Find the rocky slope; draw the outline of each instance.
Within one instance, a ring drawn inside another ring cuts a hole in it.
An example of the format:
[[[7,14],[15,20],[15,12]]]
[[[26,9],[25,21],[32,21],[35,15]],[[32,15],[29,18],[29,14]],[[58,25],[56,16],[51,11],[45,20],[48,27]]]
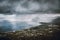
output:
[[[59,36],[60,38],[60,28],[59,30],[60,27],[56,25],[50,24],[49,25],[45,24],[46,25],[41,25],[34,27],[33,27],[29,29],[25,29],[20,31],[10,32],[0,33],[0,40],[60,40]]]

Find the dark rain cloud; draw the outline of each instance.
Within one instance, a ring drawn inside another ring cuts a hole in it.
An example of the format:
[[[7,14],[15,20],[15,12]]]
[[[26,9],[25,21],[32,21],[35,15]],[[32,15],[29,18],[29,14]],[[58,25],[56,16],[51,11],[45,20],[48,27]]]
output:
[[[11,11],[11,4],[9,4],[7,0],[2,0],[2,2],[0,2],[0,13],[4,14],[12,12]]]
[[[27,12],[27,13],[32,13],[32,12],[59,12],[60,11],[60,9],[59,9],[59,0],[0,0],[0,13],[2,13],[2,14],[13,14],[15,11],[16,13],[19,12],[19,13],[22,13],[21,11],[23,11],[23,13]],[[17,9],[18,6],[20,7]],[[36,7],[35,9],[34,7]],[[17,11],[20,10],[20,11]],[[37,5],[37,4],[39,4]],[[34,7],[33,6],[34,5]],[[39,7],[38,6],[39,5]],[[33,5],[32,4],[33,4]],[[36,4],[36,5],[35,4]],[[20,5],[20,6],[19,5]],[[22,7],[22,8],[21,8]],[[40,7],[40,8],[39,8]]]

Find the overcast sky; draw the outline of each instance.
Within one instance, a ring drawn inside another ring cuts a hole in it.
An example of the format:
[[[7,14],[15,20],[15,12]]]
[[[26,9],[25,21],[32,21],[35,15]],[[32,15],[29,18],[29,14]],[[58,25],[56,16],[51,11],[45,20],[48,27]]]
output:
[[[33,26],[40,25],[39,22],[51,22],[52,20],[55,19],[57,16],[60,16],[60,14],[54,14],[52,12],[55,12],[54,10],[56,10],[59,9],[59,1],[58,0],[49,0],[49,1],[48,0],[47,1],[46,0],[0,0],[0,22],[6,20],[9,21],[11,24],[13,24],[13,27],[11,28],[16,29],[17,28],[18,29],[19,27],[17,27],[17,25],[20,26],[23,28],[22,26],[24,25],[25,27],[24,28],[28,28]],[[49,13],[48,15],[47,13]],[[22,22],[22,25],[21,25]],[[1,23],[0,23],[1,24]],[[24,25],[25,24],[25,25]]]
[[[57,19],[55,18],[60,17],[60,14],[32,14],[28,15],[30,14],[22,15],[13,15],[15,14],[11,15],[8,15],[0,14],[0,22],[2,22],[5,20],[9,21],[13,26],[12,29],[16,30],[21,27],[22,29],[29,28],[33,26],[34,27],[35,26],[42,25],[38,22],[45,22],[49,23],[50,22],[54,19]],[[0,24],[1,24],[2,23],[0,23]]]
[[[44,0],[0,0],[0,13],[4,14],[2,13],[6,14],[7,13],[11,14],[12,12],[12,14],[17,13],[15,14],[22,13],[29,13],[42,12],[52,12],[57,9],[59,9],[59,1],[57,0],[48,0],[50,1],[46,0],[48,1]]]

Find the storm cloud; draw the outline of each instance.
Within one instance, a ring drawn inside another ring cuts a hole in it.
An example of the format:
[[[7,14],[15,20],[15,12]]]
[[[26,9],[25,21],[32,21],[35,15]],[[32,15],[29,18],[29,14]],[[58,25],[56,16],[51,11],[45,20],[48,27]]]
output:
[[[59,0],[0,0],[0,23],[2,20],[2,23],[4,23],[4,20],[8,22],[6,23],[10,25],[11,24],[12,25],[11,29],[14,31],[17,30],[24,29],[32,27],[39,25],[42,25],[38,22],[48,22],[49,23],[50,22],[57,17],[60,16],[60,14],[58,14],[60,12],[59,2],[60,2]],[[58,13],[56,14],[52,14],[54,13]],[[47,14],[48,13],[50,14]],[[2,24],[3,25],[5,24]],[[3,28],[3,27],[2,26],[2,28]],[[8,28],[8,27],[7,26],[7,28]],[[1,23],[0,24],[1,25]]]
[[[0,0],[0,13],[5,14],[12,14],[17,13],[15,14],[22,13],[29,13],[42,12],[55,12],[53,11],[59,9],[59,0],[48,0],[50,1],[46,0]]]

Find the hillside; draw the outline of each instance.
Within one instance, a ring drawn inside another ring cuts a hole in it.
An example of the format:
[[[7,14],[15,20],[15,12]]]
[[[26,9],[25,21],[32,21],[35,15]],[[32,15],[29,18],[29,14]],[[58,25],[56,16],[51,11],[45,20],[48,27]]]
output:
[[[60,33],[60,28],[59,30],[60,27],[56,25],[50,24],[44,24],[46,25],[42,24],[44,25],[38,25],[40,26],[33,27],[29,29],[25,29],[20,31],[10,32],[0,33],[0,40],[59,40],[60,38],[59,39]]]

